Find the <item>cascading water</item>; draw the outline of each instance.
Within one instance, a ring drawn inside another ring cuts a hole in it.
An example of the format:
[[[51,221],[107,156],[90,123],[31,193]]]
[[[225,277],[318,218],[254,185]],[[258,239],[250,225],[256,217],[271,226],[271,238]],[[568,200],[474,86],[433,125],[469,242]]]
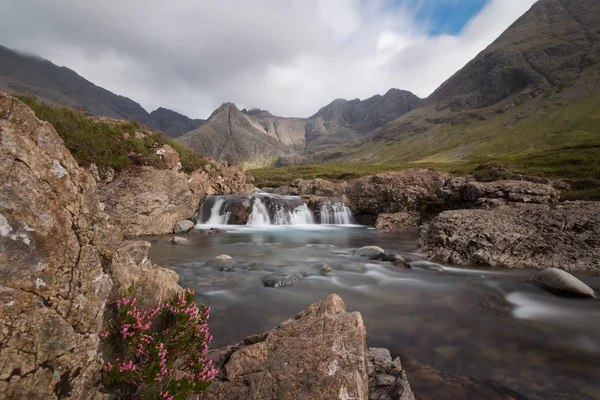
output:
[[[200,206],[197,216],[199,225],[215,225],[238,224],[246,222],[248,226],[283,225],[310,225],[316,223],[313,213],[301,197],[297,196],[284,196],[254,193],[250,196],[209,196],[204,199]],[[321,224],[347,224],[352,224],[351,212],[343,202],[333,202],[329,201],[321,207]],[[241,219],[245,222],[240,222],[240,216],[245,216]]]
[[[321,218],[321,224],[346,225],[352,224],[352,214],[350,210],[346,204],[340,201],[335,201],[333,202],[329,201],[322,204],[320,212]]]

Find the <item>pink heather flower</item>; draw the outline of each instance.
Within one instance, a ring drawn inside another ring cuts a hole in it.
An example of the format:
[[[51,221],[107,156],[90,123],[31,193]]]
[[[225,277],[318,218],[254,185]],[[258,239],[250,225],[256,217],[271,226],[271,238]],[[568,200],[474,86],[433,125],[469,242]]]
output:
[[[105,339],[109,336],[109,332],[107,330],[106,332],[100,333],[99,336]]]

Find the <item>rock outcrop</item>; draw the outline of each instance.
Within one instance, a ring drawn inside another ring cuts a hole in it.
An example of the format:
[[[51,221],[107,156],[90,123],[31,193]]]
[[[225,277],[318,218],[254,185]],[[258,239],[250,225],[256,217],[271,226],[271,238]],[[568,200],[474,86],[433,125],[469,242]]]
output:
[[[520,204],[490,209],[459,210],[443,212],[421,230],[421,248],[434,259],[455,264],[482,264],[498,267],[546,269],[552,267],[574,271],[598,271],[600,267],[600,202],[565,202],[554,205],[532,204]]]
[[[204,393],[204,398],[211,400],[216,399],[233,400],[238,399],[271,400],[353,399],[357,400],[378,399],[414,399],[399,362],[392,362],[387,353],[378,350],[370,354],[365,341],[366,332],[360,313],[347,313],[343,300],[338,295],[330,295],[326,300],[314,304],[291,320],[283,322],[280,326],[261,335],[256,335],[246,338],[244,342],[237,345],[209,352],[219,370],[218,380]],[[382,396],[374,397],[375,392]]]
[[[91,175],[77,164],[50,123],[39,121],[31,110],[19,101],[0,93],[0,369],[0,393],[6,398],[48,399],[63,397],[92,398],[100,379],[100,358],[97,352],[104,309],[111,290],[111,279],[106,272],[109,238],[116,236],[106,232],[107,226],[99,205],[96,183]]]
[[[557,203],[560,199],[560,191],[556,189],[550,184],[535,183],[526,181],[520,181],[500,180],[502,181],[484,182],[470,182],[466,183],[460,187],[460,192],[462,200],[466,202],[474,202],[478,205],[485,205],[492,201],[497,201],[496,205],[507,204],[512,202],[546,204],[551,203]]]

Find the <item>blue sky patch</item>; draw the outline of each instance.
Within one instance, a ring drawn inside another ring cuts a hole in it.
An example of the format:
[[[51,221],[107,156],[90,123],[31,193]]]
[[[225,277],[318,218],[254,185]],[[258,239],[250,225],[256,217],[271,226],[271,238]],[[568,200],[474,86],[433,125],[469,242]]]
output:
[[[423,24],[430,35],[435,36],[443,34],[455,35],[461,32],[465,25],[474,17],[479,13],[490,0],[399,0],[401,7],[406,7],[410,10],[414,10],[417,22]]]

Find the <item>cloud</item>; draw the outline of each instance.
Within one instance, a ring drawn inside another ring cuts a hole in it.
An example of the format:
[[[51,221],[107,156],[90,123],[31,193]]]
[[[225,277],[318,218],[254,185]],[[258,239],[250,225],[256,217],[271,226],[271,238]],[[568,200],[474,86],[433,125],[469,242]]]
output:
[[[60,65],[67,66],[98,85],[139,102],[149,110],[162,106],[196,117],[206,117],[224,101],[233,101],[241,107],[259,107],[284,116],[309,116],[335,98],[365,98],[393,87],[410,90],[424,98],[490,43],[533,4],[536,0],[488,0],[483,9],[456,34],[430,36],[432,22],[422,18],[424,8],[467,2],[475,0],[233,0],[223,2],[186,0],[105,0],[101,2],[63,0],[6,0],[0,18],[0,36],[5,46],[38,54]]]

